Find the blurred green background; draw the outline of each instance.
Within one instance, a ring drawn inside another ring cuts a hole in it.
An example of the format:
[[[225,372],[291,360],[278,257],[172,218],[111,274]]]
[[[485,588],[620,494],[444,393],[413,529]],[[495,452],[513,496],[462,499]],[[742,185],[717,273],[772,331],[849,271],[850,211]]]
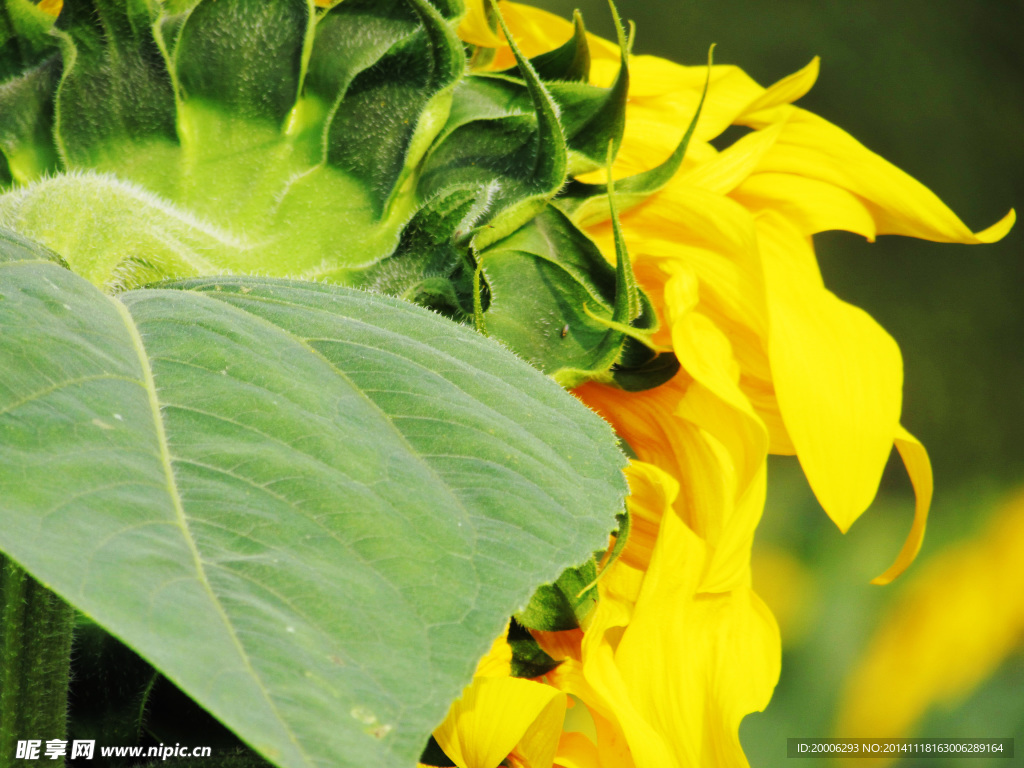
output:
[[[709,44],[716,42],[715,63],[737,64],[765,86],[803,66],[816,54],[822,57],[821,75],[815,88],[798,103],[822,115],[930,187],[975,231],[992,224],[1010,208],[1024,209],[1024,3],[1019,0],[821,0],[617,0],[623,16],[637,23],[636,53],[658,54],[685,64],[703,64]],[[828,233],[815,238],[826,283],[839,296],[869,311],[899,342],[905,360],[904,424],[928,446],[936,476],[936,493],[927,536],[918,565],[946,547],[980,531],[1002,497],[1024,478],[1024,227],[1020,223],[1002,243],[988,246],[961,246],[882,236],[874,245],[848,233]],[[807,631],[785,649],[782,678],[768,711],[746,718],[740,732],[752,766],[785,766],[786,737],[858,736],[834,733],[837,702],[843,682],[886,610],[916,569],[886,588],[866,583],[890,563],[911,523],[912,501],[902,467],[891,461],[878,501],[844,538],[826,518],[807,487],[794,460],[780,459],[771,463],[769,500],[758,543],[793,554],[811,575],[800,600]],[[1019,649],[993,676],[961,702],[934,708],[916,729],[919,736],[1017,737],[1017,749],[1024,750],[1024,653]],[[613,36],[605,0],[546,0],[534,3],[565,16],[579,6],[593,32]],[[930,759],[919,764],[968,766],[972,761]]]

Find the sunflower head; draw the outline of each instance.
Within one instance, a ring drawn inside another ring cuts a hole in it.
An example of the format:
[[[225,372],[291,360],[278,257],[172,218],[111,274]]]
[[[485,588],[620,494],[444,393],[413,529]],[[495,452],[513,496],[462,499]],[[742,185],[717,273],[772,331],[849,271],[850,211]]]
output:
[[[461,0],[351,0],[323,9],[306,0],[77,0],[58,10],[24,0],[4,0],[8,11],[0,53],[0,172],[0,223],[41,241],[62,255],[74,270],[111,291],[169,278],[220,273],[258,274],[343,283],[402,296],[479,327],[570,387],[593,378],[633,389],[658,385],[678,369],[677,361],[649,343],[657,321],[652,306],[635,283],[621,240],[614,267],[579,226],[612,214],[608,187],[577,182],[575,176],[605,167],[615,157],[624,128],[629,44],[618,18],[621,67],[609,88],[590,85],[588,37],[577,14],[573,37],[543,55],[527,60],[512,43],[515,65],[508,70],[482,71],[494,50],[461,42],[455,31],[466,15]],[[686,142],[660,169],[620,182],[620,205],[638,202],[658,189],[679,165]],[[487,9],[490,36],[499,41],[502,22],[493,2]]]

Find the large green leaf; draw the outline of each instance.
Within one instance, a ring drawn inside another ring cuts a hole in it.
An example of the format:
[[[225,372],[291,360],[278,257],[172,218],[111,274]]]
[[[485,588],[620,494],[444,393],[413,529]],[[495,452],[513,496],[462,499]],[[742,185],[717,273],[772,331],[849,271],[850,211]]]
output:
[[[259,278],[216,278],[106,295],[28,242],[0,233],[0,548],[38,579],[132,646],[265,756],[282,766],[410,766],[509,614],[524,607],[535,588],[604,545],[625,491],[621,456],[607,425],[542,375],[489,340],[427,311],[396,300],[339,287]]]

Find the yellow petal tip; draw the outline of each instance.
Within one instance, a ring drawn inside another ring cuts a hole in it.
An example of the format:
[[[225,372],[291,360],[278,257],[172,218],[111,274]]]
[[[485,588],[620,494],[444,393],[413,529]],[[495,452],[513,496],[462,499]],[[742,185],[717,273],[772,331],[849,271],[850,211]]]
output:
[[[976,242],[988,244],[997,242],[1006,236],[1015,224],[1016,218],[1015,210],[1011,208],[1009,212],[999,221],[974,235]]]

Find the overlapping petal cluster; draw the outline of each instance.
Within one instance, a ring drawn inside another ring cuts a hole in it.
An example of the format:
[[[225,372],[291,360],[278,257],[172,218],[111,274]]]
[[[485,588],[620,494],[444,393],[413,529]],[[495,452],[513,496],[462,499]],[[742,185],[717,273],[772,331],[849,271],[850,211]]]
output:
[[[543,760],[531,762],[520,749],[510,759],[535,768],[556,765],[565,768],[658,768],[747,765],[737,733],[743,715],[766,707],[779,674],[780,646],[776,622],[751,585],[750,551],[764,503],[768,453],[796,455],[822,507],[844,532],[869,507],[894,444],[903,459],[918,497],[912,529],[893,565],[874,582],[887,584],[909,565],[920,549],[932,493],[931,469],[925,448],[901,426],[902,359],[896,343],[868,314],[836,297],[823,284],[810,236],[829,229],[849,230],[872,240],[879,234],[901,234],[941,242],[980,243],[997,241],[1013,226],[1014,214],[975,234],[928,189],[824,119],[793,105],[816,81],[818,61],[765,89],[736,66],[686,67],[650,55],[630,58],[630,88],[624,139],[612,171],[617,178],[650,169],[669,156],[698,107],[706,79],[707,96],[681,169],[664,189],[620,218],[638,282],[653,302],[662,324],[654,341],[674,351],[682,367],[672,381],[636,394],[591,382],[575,392],[610,422],[637,455],[629,470],[631,530],[627,546],[599,580],[600,600],[582,631],[534,634],[542,647],[562,664],[521,692],[523,705],[542,688],[569,694],[565,732],[550,732]],[[527,6],[506,2],[500,7],[510,30],[528,57],[550,50],[572,36],[570,23]],[[474,731],[463,714],[471,699],[481,708],[485,689],[496,684],[479,677],[436,735],[441,746],[502,733],[507,744],[517,744],[495,709],[486,729]],[[486,21],[483,3],[478,1],[459,31],[467,42],[498,49],[492,67],[511,66],[511,52]],[[591,36],[592,81],[611,84],[620,63],[619,49]],[[611,261],[615,258],[612,225],[604,222],[587,230]],[[720,152],[710,142],[733,125],[750,131]],[[461,768],[494,768],[460,751],[448,753]]]

